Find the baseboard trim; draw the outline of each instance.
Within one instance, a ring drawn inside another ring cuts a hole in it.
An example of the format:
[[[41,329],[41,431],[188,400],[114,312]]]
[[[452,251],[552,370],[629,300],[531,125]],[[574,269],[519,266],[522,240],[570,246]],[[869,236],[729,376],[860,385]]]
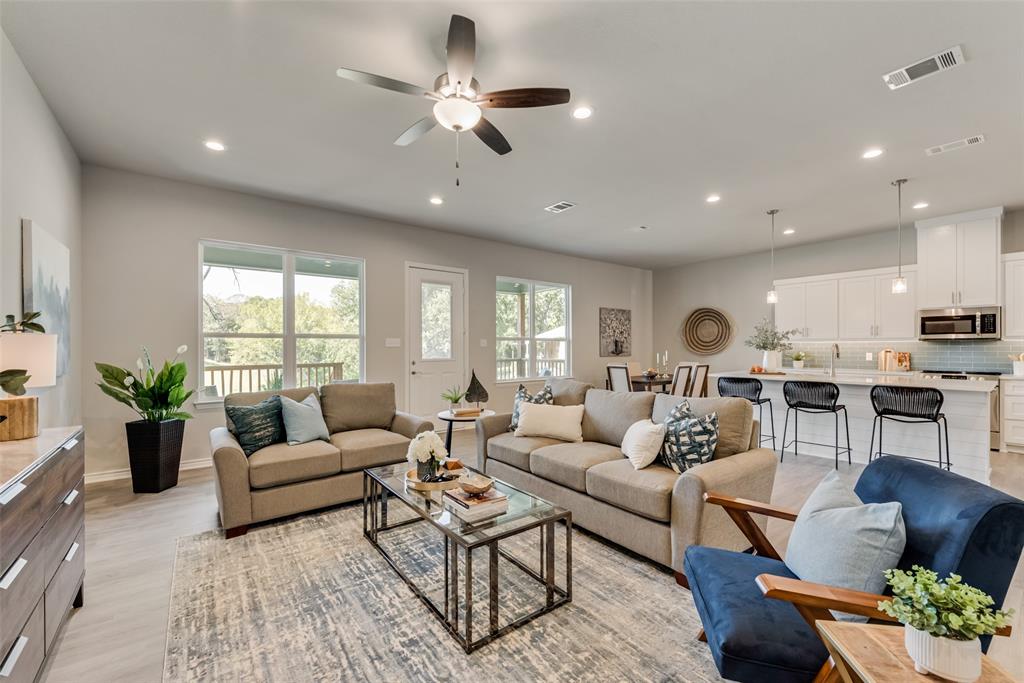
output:
[[[85,473],[85,484],[105,482],[124,479],[128,479],[132,476],[129,468],[124,468],[97,472]],[[204,458],[186,461],[181,461],[179,471],[196,469],[200,469],[212,466],[212,458]]]

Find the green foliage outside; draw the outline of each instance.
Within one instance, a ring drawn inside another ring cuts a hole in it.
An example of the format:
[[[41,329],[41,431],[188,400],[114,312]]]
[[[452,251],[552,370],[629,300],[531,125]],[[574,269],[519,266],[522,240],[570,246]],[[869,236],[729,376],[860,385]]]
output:
[[[529,358],[529,345],[523,342],[508,340],[502,342],[501,337],[536,337],[562,328],[567,330],[567,311],[566,292],[565,288],[536,285],[533,300],[533,331],[530,330],[530,298],[528,292],[519,293],[500,291],[496,293],[496,355],[499,360],[519,360]],[[550,359],[564,360],[564,343],[539,341],[536,345],[535,353],[538,361]],[[526,376],[525,362],[515,376]]]

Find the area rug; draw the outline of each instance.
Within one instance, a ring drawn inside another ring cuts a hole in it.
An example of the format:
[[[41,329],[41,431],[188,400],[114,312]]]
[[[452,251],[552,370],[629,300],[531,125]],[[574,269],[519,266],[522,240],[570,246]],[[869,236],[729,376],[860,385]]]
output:
[[[244,537],[228,540],[214,531],[178,539],[173,575],[164,672],[164,681],[578,681],[720,681],[706,644],[695,640],[700,624],[689,594],[664,571],[578,531],[573,536],[573,601],[466,655],[362,534],[362,509],[357,505],[253,529]],[[443,540],[426,523],[416,523],[391,533],[387,546],[418,583],[439,596],[443,590]],[[502,566],[502,626],[516,609],[529,608],[544,597],[540,586],[509,564]],[[474,622],[483,628],[487,621],[486,550],[474,553]],[[531,531],[501,544],[523,562],[539,566],[539,535]],[[564,582],[564,529],[558,529],[559,584]]]

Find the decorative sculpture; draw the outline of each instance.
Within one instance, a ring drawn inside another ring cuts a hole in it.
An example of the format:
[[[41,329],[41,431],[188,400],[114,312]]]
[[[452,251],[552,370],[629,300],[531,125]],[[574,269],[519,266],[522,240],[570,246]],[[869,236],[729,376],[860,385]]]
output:
[[[475,375],[475,370],[472,370],[471,380],[465,394],[465,399],[470,402],[476,402],[478,409],[480,403],[487,401],[489,397],[488,393]]]

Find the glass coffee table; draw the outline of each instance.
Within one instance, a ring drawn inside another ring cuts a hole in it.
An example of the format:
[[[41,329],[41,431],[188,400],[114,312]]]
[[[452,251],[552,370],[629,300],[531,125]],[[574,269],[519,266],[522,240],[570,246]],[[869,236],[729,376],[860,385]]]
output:
[[[572,513],[496,479],[494,487],[508,497],[508,512],[483,521],[468,523],[443,508],[441,491],[419,491],[406,487],[405,473],[412,467],[406,462],[364,470],[363,493],[363,534],[467,653],[572,600]],[[422,543],[390,550],[386,548],[388,536],[415,523],[426,523],[443,538],[443,591],[429,589],[424,583],[440,585],[440,571],[433,580],[416,566],[414,571],[404,555],[421,554]],[[487,594],[487,622],[474,624],[474,588]],[[564,552],[564,584],[560,585],[556,577],[556,545]],[[474,550],[486,548],[481,559],[487,563],[486,571],[473,571]],[[559,521],[564,522],[564,544],[556,544],[556,532]],[[388,516],[390,499],[397,499],[402,505]],[[532,530],[539,534],[539,548],[533,545]],[[536,570],[528,556],[539,559]],[[533,590],[537,596],[522,597]],[[474,639],[474,627],[481,633]],[[505,576],[510,570],[516,577]]]

